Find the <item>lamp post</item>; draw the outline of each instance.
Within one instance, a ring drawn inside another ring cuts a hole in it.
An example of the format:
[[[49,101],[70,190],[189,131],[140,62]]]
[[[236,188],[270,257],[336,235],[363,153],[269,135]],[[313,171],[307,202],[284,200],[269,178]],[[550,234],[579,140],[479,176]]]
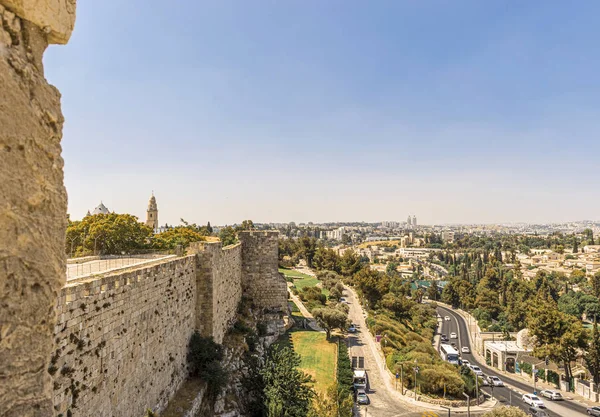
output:
[[[448,417],[451,417],[451,409],[448,407],[441,405],[440,406],[440,407],[447,410],[448,412]]]

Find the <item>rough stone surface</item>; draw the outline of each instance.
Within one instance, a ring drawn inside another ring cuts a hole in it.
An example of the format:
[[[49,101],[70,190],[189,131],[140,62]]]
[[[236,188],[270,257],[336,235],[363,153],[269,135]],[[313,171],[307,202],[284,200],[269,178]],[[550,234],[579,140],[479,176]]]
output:
[[[212,336],[217,343],[222,343],[225,334],[235,319],[237,309],[242,297],[242,270],[241,243],[223,248],[221,246],[221,242],[206,242],[192,246],[192,251],[198,251],[197,266],[197,287],[199,307],[196,311],[196,327],[204,336]]]
[[[57,308],[59,319],[55,327],[56,344],[49,370],[54,376],[54,405],[58,415],[106,417],[119,416],[142,416],[146,409],[162,410],[187,376],[186,352],[191,335],[194,330],[196,302],[195,279],[195,256],[188,256],[138,270],[66,286],[61,292]]]
[[[76,10],[76,0],[0,0],[1,4],[21,18],[30,22],[43,30],[48,36],[48,42],[52,44],[67,44],[74,27]]]
[[[51,357],[49,370],[54,378],[54,405],[57,416],[122,417],[141,416],[146,409],[161,412],[189,374],[186,365],[187,346],[192,333],[197,330],[221,343],[236,318],[242,296],[246,296],[257,309],[271,311],[260,314],[267,324],[269,341],[284,331],[281,305],[287,306],[286,283],[277,272],[277,233],[252,233],[244,234],[239,244],[222,248],[220,242],[203,242],[192,245],[188,256],[167,260],[156,265],[70,284],[62,289],[57,304],[58,321],[54,329],[55,349]],[[226,362],[236,370],[238,359],[230,357]],[[252,270],[251,274],[244,275],[243,270]],[[251,268],[246,268],[245,261],[251,263]],[[282,283],[284,292],[277,288]],[[261,268],[262,261],[267,267]]]
[[[63,120],[60,108],[60,93],[47,83],[43,76],[42,56],[47,44],[47,36],[43,31],[6,8],[3,4],[17,5],[22,2],[0,0],[0,417],[52,416],[52,380],[46,372],[52,348],[52,332],[55,320],[54,307],[56,297],[65,280],[65,264],[64,244],[66,225],[66,194],[63,184],[63,164],[60,144]]]
[[[254,304],[263,309],[276,311],[287,312],[288,308],[287,299],[287,285],[283,276],[278,270],[278,245],[279,233],[275,231],[247,231],[239,233],[239,238],[242,243],[242,287],[244,295],[251,299]]]

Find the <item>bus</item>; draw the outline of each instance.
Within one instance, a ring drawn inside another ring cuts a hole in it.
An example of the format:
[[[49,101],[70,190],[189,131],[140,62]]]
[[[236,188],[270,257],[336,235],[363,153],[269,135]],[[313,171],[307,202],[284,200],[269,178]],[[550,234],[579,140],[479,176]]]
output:
[[[450,345],[446,344],[441,344],[440,347],[440,356],[441,356],[443,360],[448,361],[449,363],[458,365],[459,363],[459,352]]]

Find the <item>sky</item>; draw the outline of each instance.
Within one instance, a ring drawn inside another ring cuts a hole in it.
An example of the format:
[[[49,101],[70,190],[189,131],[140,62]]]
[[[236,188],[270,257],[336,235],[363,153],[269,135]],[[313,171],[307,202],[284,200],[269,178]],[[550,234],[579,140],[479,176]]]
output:
[[[50,46],[44,57],[46,78],[61,91],[64,119],[63,152],[70,218],[80,218],[102,201],[111,210],[143,217],[152,191],[157,199],[160,223],[178,224],[180,218],[199,223],[232,224],[249,218],[256,222],[302,222],[403,220],[411,213],[423,224],[518,222],[543,223],[600,218],[600,140],[600,55],[598,51],[600,2],[588,0],[567,4],[561,1],[473,1],[243,0],[186,1],[106,0],[78,2],[76,27],[67,46]]]

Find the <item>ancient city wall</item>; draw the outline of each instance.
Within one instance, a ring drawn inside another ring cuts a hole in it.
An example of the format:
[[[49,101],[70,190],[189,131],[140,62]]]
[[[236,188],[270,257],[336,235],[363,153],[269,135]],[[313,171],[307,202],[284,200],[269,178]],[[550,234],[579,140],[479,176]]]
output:
[[[60,293],[57,307],[58,321],[55,327],[56,345],[49,370],[54,376],[54,399],[55,415],[62,416],[126,417],[143,416],[146,409],[160,409],[165,405],[187,376],[186,358],[187,346],[196,321],[196,261],[194,256],[187,256],[149,267],[66,286]]]
[[[206,242],[193,245],[190,251],[198,253],[197,264],[196,281],[199,307],[196,312],[196,327],[203,335],[212,336],[217,343],[221,343],[225,334],[233,323],[242,295],[241,279],[242,275],[242,248],[240,243],[222,248],[221,242]]]
[[[52,348],[52,332],[55,320],[54,306],[57,295],[65,280],[65,260],[64,247],[67,203],[63,180],[63,164],[60,145],[63,121],[58,90],[48,84],[44,78],[42,57],[48,43],[66,43],[73,28],[75,17],[75,0],[0,0],[0,260],[0,376],[0,417],[52,416],[52,381],[46,371]]]
[[[242,284],[243,294],[252,300],[254,304],[263,309],[283,312],[287,311],[287,284],[282,274],[278,270],[278,245],[279,233],[275,231],[245,231],[239,233],[239,238],[242,244]]]

